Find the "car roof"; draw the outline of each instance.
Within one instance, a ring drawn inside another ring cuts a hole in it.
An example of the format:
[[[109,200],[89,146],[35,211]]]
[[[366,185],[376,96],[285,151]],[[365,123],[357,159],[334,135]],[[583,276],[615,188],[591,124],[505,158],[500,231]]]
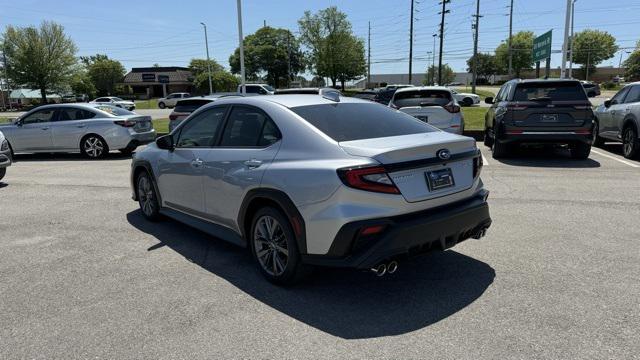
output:
[[[440,86],[412,86],[414,87],[409,87],[401,88],[396,91],[396,93],[400,93],[413,91],[428,90],[440,90],[450,92],[452,91],[448,87]]]
[[[268,95],[247,97],[231,98],[224,98],[216,101],[216,104],[222,104],[231,102],[240,104],[255,105],[259,105],[268,102],[279,104],[288,108],[313,105],[331,104],[334,105],[338,103],[353,103],[372,104],[372,102],[356,98],[340,96],[338,102],[326,98],[320,95],[310,94],[284,94],[280,95]]]
[[[575,79],[571,79],[551,78],[548,78],[544,79],[515,79],[511,80],[520,83],[531,83],[542,82],[540,83],[549,82],[579,82],[579,80]]]

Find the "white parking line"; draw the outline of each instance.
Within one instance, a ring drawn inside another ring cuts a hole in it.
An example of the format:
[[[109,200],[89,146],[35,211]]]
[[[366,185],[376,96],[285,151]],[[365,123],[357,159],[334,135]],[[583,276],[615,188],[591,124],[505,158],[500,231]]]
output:
[[[596,150],[592,149],[591,152],[607,158],[609,158],[629,166],[636,168],[640,168],[640,165],[621,159],[618,158],[611,155],[606,154]]]
[[[483,162],[484,167],[485,166],[489,165],[489,163],[486,158],[483,154],[481,154]]]

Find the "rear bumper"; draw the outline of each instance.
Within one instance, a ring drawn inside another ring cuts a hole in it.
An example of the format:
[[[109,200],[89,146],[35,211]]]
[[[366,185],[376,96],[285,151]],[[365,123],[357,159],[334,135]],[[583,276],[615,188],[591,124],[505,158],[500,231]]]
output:
[[[129,142],[123,148],[135,148],[139,146],[148,144],[155,141],[157,135],[155,129],[151,129],[153,130],[142,133],[135,133],[131,134]]]
[[[398,216],[353,222],[343,226],[337,234],[329,251],[326,255],[303,255],[303,262],[314,265],[368,269],[388,259],[413,255],[435,250],[445,250],[469,238],[482,233],[491,225],[491,220],[487,201],[488,191],[483,190],[472,198],[455,203],[429,210]],[[369,237],[359,235],[362,228],[376,225],[384,225],[385,229],[379,236]]]
[[[593,140],[593,135],[590,133],[587,134],[574,131],[542,130],[539,131],[535,130],[525,130],[517,133],[508,131],[498,138],[503,143],[517,142],[526,143],[573,143],[578,142],[591,144]]]

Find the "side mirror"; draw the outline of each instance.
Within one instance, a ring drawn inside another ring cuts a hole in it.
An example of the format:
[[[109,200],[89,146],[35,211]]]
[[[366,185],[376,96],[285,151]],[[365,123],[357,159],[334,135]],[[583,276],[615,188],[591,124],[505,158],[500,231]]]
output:
[[[604,102],[604,106],[607,108],[609,108],[612,104],[612,103],[611,99],[606,99]]]
[[[156,139],[156,144],[158,148],[171,151],[175,148],[174,147],[172,135],[168,134],[160,137]]]
[[[485,99],[485,103],[488,104],[493,104],[494,102],[494,98],[492,97],[486,97]]]
[[[19,119],[15,121],[15,125],[19,127],[22,127],[23,125],[23,121],[20,119]]]

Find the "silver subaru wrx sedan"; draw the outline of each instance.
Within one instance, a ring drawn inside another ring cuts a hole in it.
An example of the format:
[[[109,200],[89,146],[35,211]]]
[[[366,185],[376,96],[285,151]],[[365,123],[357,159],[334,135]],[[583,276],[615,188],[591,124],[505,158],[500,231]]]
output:
[[[298,280],[313,266],[336,266],[371,270],[380,276],[397,271],[399,260],[407,256],[434,250],[444,250],[466,239],[482,237],[491,223],[487,201],[488,194],[480,178],[482,158],[473,139],[441,131],[409,115],[373,102],[329,94],[319,95],[282,95],[220,99],[195,111],[173,131],[134,155],[131,174],[133,199],[138,201],[143,215],[150,220],[158,220],[162,214],[236,244],[249,247],[259,269],[268,280],[281,284],[289,284]]]
[[[112,149],[127,153],[133,152],[138,146],[155,141],[156,134],[149,116],[142,116],[121,108],[109,105],[95,104],[77,104],[61,104],[41,106],[25,114],[9,124],[0,124],[0,129],[4,134],[13,153],[64,152],[79,152],[90,158],[102,158]]]

